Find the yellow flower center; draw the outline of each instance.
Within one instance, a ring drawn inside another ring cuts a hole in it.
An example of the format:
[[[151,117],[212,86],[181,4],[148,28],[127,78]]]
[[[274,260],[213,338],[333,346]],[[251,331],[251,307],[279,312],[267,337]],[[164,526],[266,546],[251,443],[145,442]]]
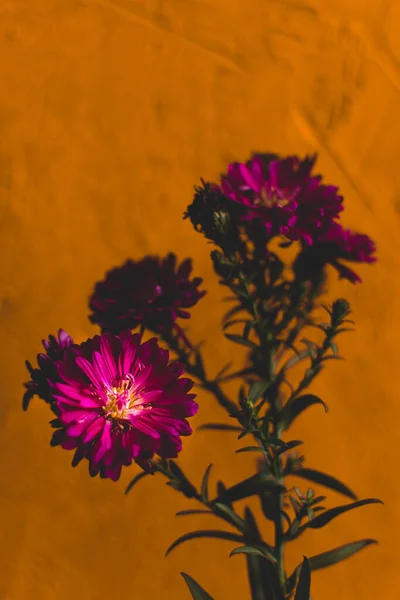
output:
[[[261,206],[266,208],[270,208],[277,207],[282,208],[288,205],[290,201],[288,199],[279,197],[277,191],[272,188],[269,194],[265,188],[262,188],[260,194],[255,198],[254,203],[257,206]]]
[[[113,420],[127,420],[130,414],[133,414],[144,409],[151,409],[151,404],[142,403],[142,396],[136,392],[134,388],[134,381],[132,377],[128,375],[126,378],[119,381],[113,386],[108,386],[104,389],[107,399],[106,403],[102,406],[105,417],[110,418]]]

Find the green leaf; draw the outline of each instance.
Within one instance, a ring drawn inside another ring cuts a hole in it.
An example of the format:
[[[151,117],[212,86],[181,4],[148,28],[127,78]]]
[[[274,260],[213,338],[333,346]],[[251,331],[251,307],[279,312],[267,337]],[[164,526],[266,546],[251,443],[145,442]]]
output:
[[[289,359],[285,364],[283,368],[284,370],[285,371],[289,369],[296,364],[301,361],[309,357],[310,356],[308,350],[304,350],[306,351],[301,351],[297,352],[295,356]]]
[[[340,481],[334,477],[314,469],[306,468],[298,468],[291,474],[317,483],[344,495],[354,500],[357,500],[357,496],[344,484]]]
[[[202,499],[207,503],[209,499],[208,494],[208,484],[210,472],[213,465],[212,466],[212,462],[207,468],[204,474],[201,485],[201,495]]]
[[[269,383],[263,380],[260,380],[255,382],[251,384],[249,394],[249,398],[254,404],[258,399],[259,397],[263,395],[264,391],[265,392],[269,385]]]
[[[243,536],[242,536],[228,532],[217,530],[204,530],[198,531],[190,532],[179,537],[170,545],[165,554],[167,556],[176,548],[180,545],[188,541],[195,539],[201,539],[206,538],[211,539],[220,539],[233,542],[241,543],[245,542]]]
[[[365,539],[346,544],[331,550],[309,558],[310,567],[312,571],[328,567],[344,560],[350,557],[364,548],[370,545],[378,543],[377,540],[371,539]]]
[[[280,456],[283,453],[298,446],[303,444],[305,442],[298,440],[294,440],[287,442],[285,445],[285,447],[279,448],[278,449],[276,452],[276,456]]]
[[[245,446],[247,447],[243,447],[236,450],[235,453],[241,453],[253,451],[258,451],[262,453],[267,456],[268,456],[268,453],[262,448],[258,446]]]
[[[225,365],[218,373],[215,377],[215,379],[216,381],[220,379],[227,371],[232,365],[233,364],[231,360],[230,362]]]
[[[253,321],[246,321],[246,323],[243,330],[243,338],[247,340],[251,330],[255,323],[254,319]]]
[[[249,585],[251,590],[251,598],[254,600],[265,600],[269,597],[270,591],[269,583],[265,566],[265,562],[269,559],[255,555],[247,554],[246,559]],[[244,513],[244,519],[250,531],[251,539],[258,544],[262,542],[263,544],[260,532],[258,528],[256,520],[250,508],[246,506]],[[268,551],[271,560],[275,561],[272,547],[268,546]]]
[[[378,544],[377,540],[371,539],[364,539],[355,542],[349,543],[312,557],[308,559],[311,571],[317,570],[331,566],[348,558],[365,548],[373,544]],[[302,565],[298,565],[290,576],[287,581],[287,589],[290,593],[295,587],[300,571]]]
[[[285,487],[268,474],[260,472],[238,483],[227,489],[215,499],[216,502],[229,503],[257,494],[263,491],[269,491],[277,493],[285,491]]]
[[[286,404],[282,409],[278,417],[280,426],[283,430],[287,430],[293,422],[304,410],[313,405],[319,404],[323,406],[326,412],[328,412],[328,406],[318,396],[311,394],[304,394],[306,395],[299,396]]]
[[[203,514],[214,515],[213,511],[207,510],[195,509],[189,510],[191,509],[187,510],[178,511],[175,516],[186,516]]]
[[[141,472],[134,477],[128,485],[125,491],[125,495],[127,495],[135,485],[136,483],[146,476],[150,474],[150,473],[145,472]]]
[[[374,504],[383,504],[382,500],[376,499],[365,499],[351,503],[326,510],[324,513],[320,514],[311,521],[305,524],[303,528],[311,528],[315,529],[323,527],[336,517],[344,513],[354,509],[365,505]]]
[[[294,600],[310,600],[311,577],[311,573],[310,564],[307,558],[303,556],[303,561],[300,572],[299,579]]]
[[[340,356],[336,355],[329,355],[322,357],[320,360],[321,363],[330,360],[344,360],[344,358]]]
[[[238,304],[238,305],[233,306],[225,315],[222,320],[222,323],[225,323],[233,316],[244,310],[242,304]],[[229,297],[225,300],[231,301],[233,300],[236,301],[236,297]]]
[[[244,432],[244,429],[242,427],[221,423],[205,423],[207,424],[200,425],[197,429],[198,431],[203,430],[228,431],[237,432]]]
[[[248,321],[249,320],[244,318],[242,319],[235,319],[224,322],[222,329],[224,331],[231,326],[235,324],[243,323],[247,323]]]
[[[193,600],[213,600],[213,598],[189,575],[181,571],[181,575],[182,575],[191,593]]]
[[[220,480],[218,480],[216,485],[217,493],[218,498],[223,495],[226,491],[227,488],[226,487],[224,483]],[[232,504],[229,502],[225,502],[225,504],[226,504],[232,508]]]
[[[308,354],[314,360],[317,356],[318,349],[318,345],[314,342],[305,338],[301,340],[300,339],[301,343],[305,344],[307,348]]]
[[[334,355],[337,356],[338,354],[338,348],[336,343],[332,341],[329,344],[329,346],[332,350]]]
[[[235,343],[251,348],[255,350],[259,347],[254,343],[250,341],[243,338],[242,336],[234,334],[224,334],[226,338]]]
[[[248,554],[260,556],[264,558],[270,558],[270,556],[269,556],[264,552],[260,548],[252,546],[241,546],[243,547],[234,548],[236,549],[232,550],[229,556],[231,557],[235,555],[242,554]],[[274,559],[275,561],[276,563],[276,559]]]
[[[179,491],[181,491],[186,497],[190,498],[194,497],[197,493],[196,489],[193,485],[185,475],[180,467],[173,460],[169,460],[169,469],[174,478],[165,484]]]
[[[247,528],[245,521],[236,513],[232,507],[218,502],[214,502],[213,504],[219,513],[223,513],[222,514],[226,521],[233,525],[240,531],[244,534]]]

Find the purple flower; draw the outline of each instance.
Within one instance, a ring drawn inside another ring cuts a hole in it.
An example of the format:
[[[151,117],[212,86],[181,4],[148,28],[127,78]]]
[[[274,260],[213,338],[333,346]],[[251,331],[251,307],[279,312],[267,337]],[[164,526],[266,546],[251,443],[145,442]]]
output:
[[[261,223],[265,229],[267,236],[284,235],[291,240],[301,240],[311,246],[315,237],[326,230],[343,209],[342,203],[343,199],[338,193],[338,187],[323,185],[320,176],[312,175],[311,171],[316,161],[316,156],[306,157],[302,160],[295,156],[282,158],[272,155],[254,154],[247,163],[230,163],[227,174],[221,177],[220,189],[225,196],[241,206],[242,210],[241,220]]]
[[[358,283],[362,281],[358,274],[341,262],[342,260],[359,263],[372,263],[377,260],[374,254],[376,250],[375,243],[367,235],[354,232],[344,228],[337,223],[332,223],[331,226],[325,233],[315,240],[312,246],[304,246],[303,250],[298,256],[294,265],[295,273],[302,279],[312,279],[316,276],[317,278],[327,264],[331,265],[339,272],[339,278],[343,278],[348,280],[353,283]]]
[[[169,363],[169,352],[159,346],[156,337],[141,344],[141,335],[126,331],[118,336],[107,333],[88,340],[65,355],[65,359],[57,364],[60,381],[56,384],[54,394],[61,429],[54,434],[52,443],[67,449],[75,449],[74,466],[84,458],[89,461],[89,471],[92,477],[96,475],[116,481],[120,476],[122,466],[128,466],[134,461],[146,470],[150,469],[149,460],[156,454],[164,458],[176,458],[182,447],[181,436],[191,435],[192,430],[186,418],[195,415],[199,407],[194,400],[195,394],[188,393],[194,384],[190,379],[180,377],[183,373],[183,366],[176,362]]]
[[[166,328],[172,328],[177,318],[189,318],[190,314],[186,309],[195,305],[206,292],[197,290],[202,281],[200,277],[189,279],[192,269],[191,259],[186,259],[177,268],[177,260],[174,254],[170,253],[163,259],[156,257],[148,256],[138,262],[130,260],[108,272],[104,280],[96,284],[94,292],[90,299],[90,306],[92,313],[89,317],[92,323],[98,324],[104,332],[117,334],[127,329],[133,329],[141,324],[151,330],[159,332]]]
[[[25,363],[31,375],[31,380],[23,385],[27,390],[24,395],[23,400],[23,407],[25,411],[28,408],[30,401],[35,394],[53,406],[54,402],[52,395],[55,384],[59,379],[57,367],[56,365],[58,361],[63,359],[65,350],[73,346],[73,339],[63,330],[59,328],[58,337],[50,335],[48,339],[41,341],[47,353],[38,353],[37,358],[39,368],[33,368],[29,360]]]
[[[352,270],[338,261],[342,259],[352,262],[365,263],[372,263],[377,260],[374,254],[376,251],[376,246],[374,242],[368,235],[362,234],[343,228],[335,222],[326,233],[319,240],[323,253],[329,257],[328,262],[337,269],[340,278],[345,278],[353,283],[357,283],[362,281],[360,277]]]

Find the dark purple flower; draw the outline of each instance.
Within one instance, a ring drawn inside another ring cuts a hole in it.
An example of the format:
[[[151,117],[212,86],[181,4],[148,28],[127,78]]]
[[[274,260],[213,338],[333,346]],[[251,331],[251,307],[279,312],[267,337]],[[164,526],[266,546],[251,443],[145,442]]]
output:
[[[357,283],[362,281],[360,277],[352,270],[338,261],[341,259],[351,262],[366,263],[372,263],[377,260],[374,255],[376,251],[376,246],[373,240],[369,236],[345,229],[335,222],[326,233],[319,240],[323,253],[329,257],[328,262],[337,269],[340,278],[345,278],[353,283]]]
[[[65,350],[72,347],[74,343],[72,338],[63,330],[59,328],[58,337],[50,335],[48,339],[41,341],[47,353],[38,353],[37,358],[39,368],[33,368],[29,360],[25,363],[31,375],[31,380],[23,385],[27,390],[24,395],[23,400],[23,407],[25,411],[28,408],[30,401],[35,394],[51,405],[54,405],[52,394],[55,384],[59,379],[56,362],[63,359]]]
[[[53,444],[61,444],[62,448],[75,450],[74,465],[84,458],[89,460],[89,474],[118,480],[123,466],[128,466],[134,461],[146,470],[150,469],[149,460],[156,454],[164,458],[175,458],[182,449],[181,436],[191,435],[192,430],[186,418],[195,415],[199,407],[194,400],[195,394],[188,393],[194,384],[190,379],[180,377],[183,373],[182,364],[175,362],[169,363],[169,352],[159,346],[156,337],[141,344],[141,335],[126,331],[117,336],[107,333],[88,340],[65,355],[65,359],[58,363],[59,381],[54,392],[61,430],[54,433]]]
[[[256,221],[265,227],[267,236],[283,235],[292,240],[300,240],[311,246],[317,235],[326,230],[343,209],[342,203],[343,199],[338,193],[338,187],[323,185],[320,176],[310,174],[316,161],[316,156],[306,157],[302,160],[295,156],[280,158],[272,155],[254,154],[247,163],[230,163],[227,174],[221,176],[220,189],[225,196],[242,207],[241,221]]]
[[[96,284],[94,292],[90,299],[90,306],[92,313],[89,317],[92,323],[98,324],[104,332],[117,334],[127,329],[133,329],[140,324],[153,331],[160,332],[165,328],[170,330],[178,318],[189,318],[190,314],[186,309],[194,306],[206,292],[197,290],[203,280],[199,278],[189,279],[192,269],[191,259],[186,259],[177,268],[177,260],[174,254],[170,253],[163,260],[158,257],[149,256],[139,261],[130,260],[108,272],[104,280]]]
[[[300,279],[310,279],[317,278],[327,264],[332,265],[338,272],[340,277],[348,280],[353,283],[357,283],[362,281],[358,274],[340,261],[344,260],[349,262],[364,263],[372,263],[377,260],[374,254],[376,250],[375,244],[368,235],[352,232],[351,230],[345,229],[337,223],[333,223],[329,229],[325,233],[315,240],[312,246],[305,246],[297,258],[294,266],[295,272]]]

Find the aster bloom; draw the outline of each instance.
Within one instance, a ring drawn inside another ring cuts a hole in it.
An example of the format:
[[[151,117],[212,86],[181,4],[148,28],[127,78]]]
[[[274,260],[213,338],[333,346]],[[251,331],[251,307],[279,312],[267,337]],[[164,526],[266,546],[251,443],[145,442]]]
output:
[[[342,227],[338,224],[334,223],[328,231],[321,238],[322,250],[329,258],[328,262],[337,269],[340,277],[347,279],[353,283],[362,282],[361,278],[352,270],[338,261],[341,259],[352,262],[365,263],[372,263],[377,260],[374,254],[376,251],[376,246],[373,240],[367,235],[358,233]]]
[[[377,260],[374,254],[376,250],[375,244],[369,236],[346,229],[337,223],[333,223],[325,233],[315,240],[313,246],[307,247],[299,254],[294,267],[296,272],[302,277],[308,278],[320,272],[326,264],[332,265],[338,272],[340,277],[348,280],[353,283],[358,283],[362,281],[358,274],[340,261],[344,260],[349,262],[364,263],[372,263]]]
[[[54,393],[61,429],[54,434],[53,445],[59,444],[66,449],[75,449],[74,465],[85,457],[89,462],[89,471],[92,477],[96,475],[116,481],[119,477],[123,465],[128,466],[134,461],[147,471],[150,467],[148,461],[156,454],[163,458],[175,458],[182,448],[181,436],[191,435],[192,430],[186,418],[195,415],[199,407],[194,400],[195,394],[188,393],[194,384],[190,379],[181,377],[183,370],[182,364],[175,362],[169,363],[169,352],[159,346],[156,337],[141,344],[141,335],[126,331],[118,336],[106,333],[88,340],[65,356],[65,360],[58,363],[59,382]]]
[[[59,379],[57,367],[56,365],[58,361],[63,359],[65,350],[73,346],[73,339],[63,329],[59,329],[57,337],[50,334],[48,340],[41,340],[46,352],[37,354],[37,360],[39,368],[34,368],[29,361],[25,363],[31,375],[31,380],[24,384],[26,391],[23,398],[23,405],[25,411],[28,407],[29,403],[33,396],[37,395],[51,405],[55,403],[52,396],[55,384]]]
[[[338,187],[322,185],[321,176],[311,175],[317,156],[307,156],[302,160],[295,156],[280,158],[274,155],[254,154],[247,163],[231,163],[226,174],[221,176],[220,190],[230,200],[241,206],[242,212],[240,219],[244,221],[256,221],[262,224],[268,236],[284,235],[291,240],[301,240],[310,246],[317,235],[326,230],[343,209],[342,203],[343,199],[338,193]]]
[[[97,283],[90,299],[90,306],[92,313],[89,317],[92,323],[98,324],[104,332],[118,334],[126,329],[133,329],[140,324],[153,331],[160,332],[165,328],[170,330],[173,326],[180,331],[175,322],[179,318],[189,319],[190,314],[186,309],[194,306],[206,292],[198,289],[203,280],[198,277],[189,279],[192,269],[191,259],[186,259],[178,267],[176,255],[170,253],[163,259],[150,255],[139,261],[128,260],[124,264],[109,271],[103,281]]]

